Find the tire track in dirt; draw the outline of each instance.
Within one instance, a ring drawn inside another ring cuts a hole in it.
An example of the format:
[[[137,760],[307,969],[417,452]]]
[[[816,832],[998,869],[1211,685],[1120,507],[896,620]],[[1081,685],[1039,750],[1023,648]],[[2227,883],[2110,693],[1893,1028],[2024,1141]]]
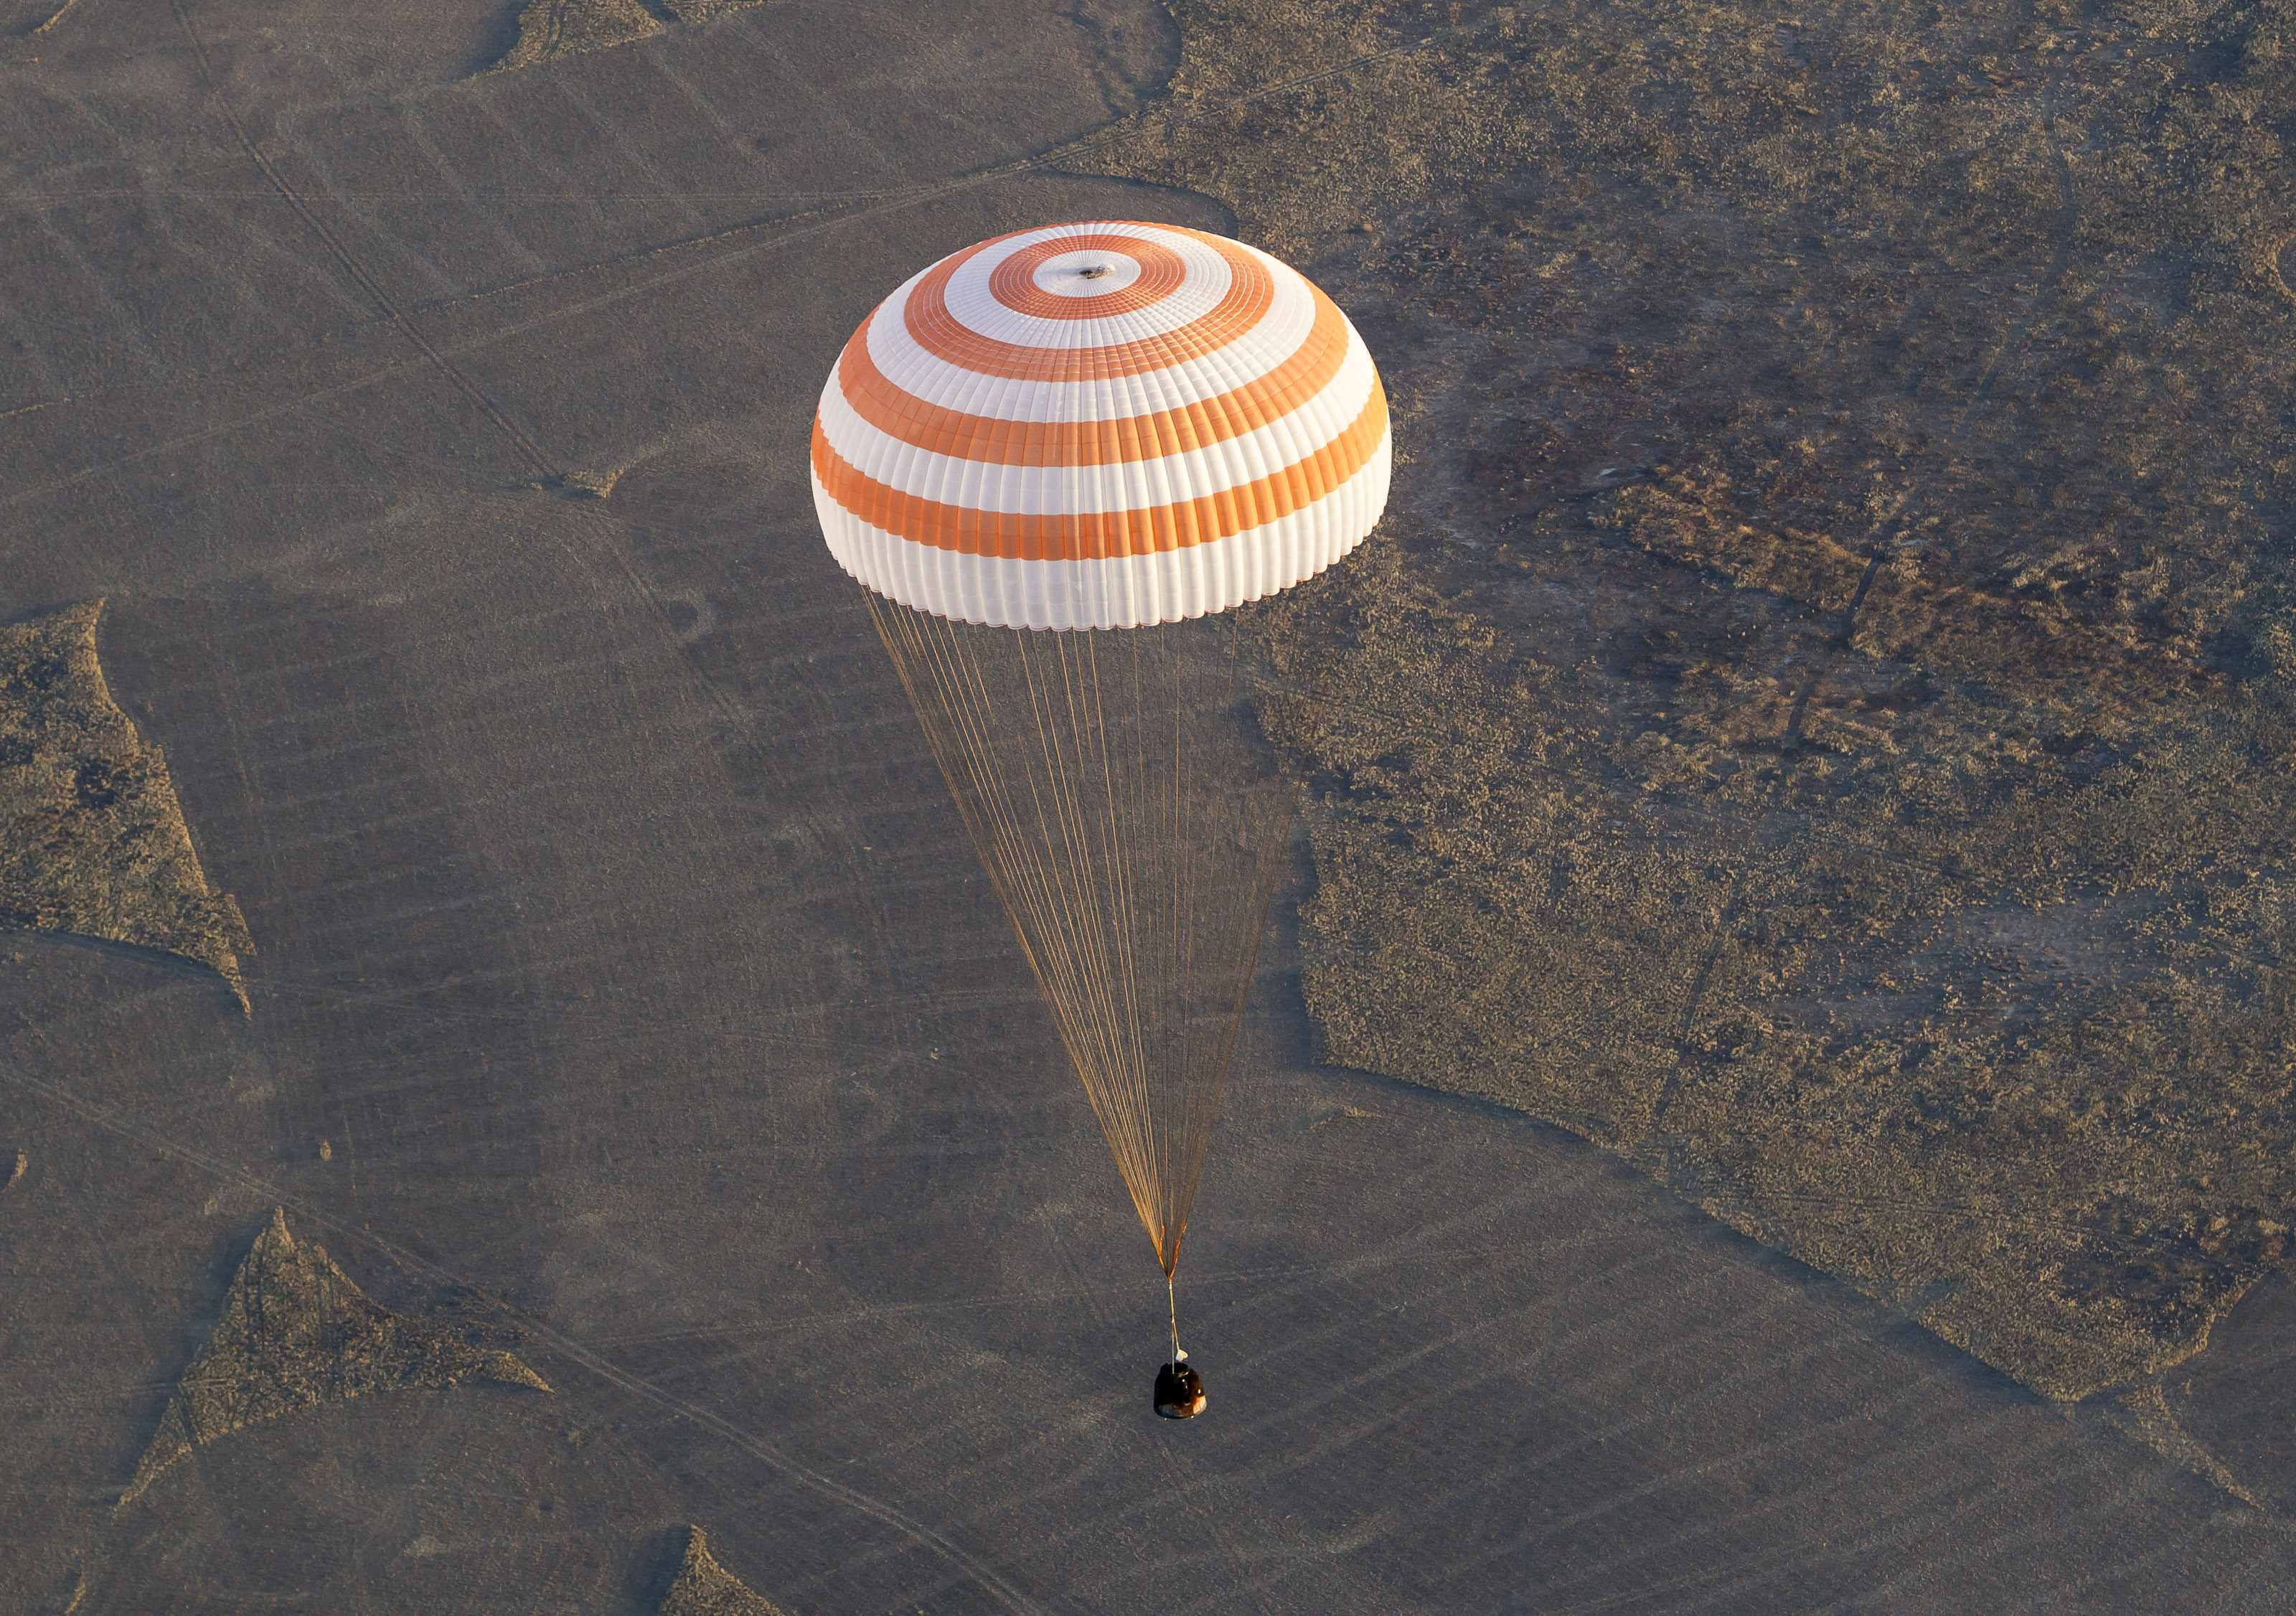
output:
[[[833,229],[1064,163],[1124,137],[1128,128],[890,198],[740,246],[443,349],[425,337],[376,277],[260,149],[228,98],[182,0],[171,0],[171,11],[212,96],[248,160],[418,357],[308,396],[78,472],[45,488],[20,491],[8,504],[89,479],[154,454],[211,440],[241,426],[424,367],[441,375],[505,437],[537,479],[548,482],[562,472],[556,459],[457,364],[454,357],[530,330],[582,316]],[[734,1423],[623,1368],[580,1341],[497,1301],[534,1339],[624,1391],[699,1424],[773,1469],[880,1523],[953,1564],[1010,1610],[1030,1611],[1032,1603],[996,1571],[923,1523],[807,1466]],[[444,1283],[465,1282],[373,1231],[330,1216],[236,1166],[212,1158],[63,1087],[20,1071],[8,1074],[20,1087],[39,1094],[88,1122],[294,1208],[299,1217],[374,1249],[406,1270]],[[601,516],[573,507],[569,514],[593,543],[562,547],[594,580],[599,550],[652,611],[660,630],[674,643],[680,630],[675,618]],[[1462,29],[1453,29],[1267,86],[1177,121],[1225,114],[1239,105],[1423,49]],[[737,735],[750,727],[745,710],[688,660],[692,680]],[[856,894],[871,891],[867,862],[850,827],[842,825],[844,848],[825,849],[851,877]],[[873,905],[880,960],[890,960],[888,903],[881,892]]]
[[[538,476],[553,476],[559,471],[545,453],[469,375],[430,343],[410,323],[387,291],[340,241],[262,152],[231,104],[182,0],[170,0],[171,11],[193,54],[201,76],[243,151],[274,188],[400,332],[512,441]]]
[[[996,1571],[939,1533],[898,1509],[810,1467],[734,1423],[618,1366],[582,1342],[367,1228],[332,1216],[275,1184],[142,1125],[119,1110],[20,1070],[0,1072],[7,1080],[104,1130],[289,1209],[299,1221],[372,1250],[406,1273],[483,1297],[494,1311],[519,1326],[528,1337],[618,1389],[709,1431],[779,1473],[876,1522],[961,1569],[1008,1610],[1032,1612],[1037,1606]],[[20,1017],[21,1028],[45,1045],[49,1042],[37,1026]]]
[[[877,199],[870,205],[829,214],[761,240],[747,241],[719,252],[443,346],[418,338],[398,310],[396,316],[428,360],[447,365],[452,359],[592,313],[783,247],[799,245],[847,224],[865,222],[1004,180],[1057,168],[1133,135],[1137,123],[1156,117],[1167,127],[1180,127],[1218,118],[1261,100],[1419,52],[1515,13],[1516,7],[1502,7],[1477,20],[1340,63],[1332,64],[1185,113],[1151,108],[1115,128],[1023,159],[921,186],[857,194]],[[14,491],[0,500],[0,509],[28,503],[135,463],[190,446],[404,375],[416,361],[385,365],[227,421],[82,468],[59,479]],[[791,223],[786,216],[730,227],[703,238],[679,238],[620,256],[435,306],[441,309],[672,253],[733,240]],[[226,106],[226,113],[243,146],[284,196],[288,191]],[[554,476],[554,469],[542,468],[537,476]]]

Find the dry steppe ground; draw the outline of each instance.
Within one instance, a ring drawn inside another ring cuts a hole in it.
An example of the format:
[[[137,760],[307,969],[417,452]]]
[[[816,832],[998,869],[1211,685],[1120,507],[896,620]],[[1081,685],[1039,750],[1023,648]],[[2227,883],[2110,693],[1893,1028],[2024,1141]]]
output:
[[[2296,1599],[2292,1398],[2289,754],[2296,739],[2295,10],[2284,0],[1339,4],[1338,0],[837,2],[0,0],[0,1607],[53,1612],[973,1611],[2284,1612]],[[1323,579],[1256,611],[1262,739],[1300,790],[1303,827],[1183,1273],[1210,1416],[1171,1428],[1144,1407],[1164,1308],[1139,1232],[858,602],[816,538],[802,446],[819,378],[870,304],[922,262],[1000,229],[1092,216],[1151,217],[1235,233],[1299,262],[1355,315],[1398,405],[1398,496],[1375,540]]]

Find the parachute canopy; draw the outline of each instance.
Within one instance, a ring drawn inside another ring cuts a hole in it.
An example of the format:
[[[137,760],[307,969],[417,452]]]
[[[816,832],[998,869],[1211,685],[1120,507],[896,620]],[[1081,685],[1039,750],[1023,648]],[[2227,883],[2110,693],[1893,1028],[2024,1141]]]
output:
[[[893,291],[852,336],[824,390],[810,442],[816,504],[832,555],[865,587],[872,617],[1018,938],[1168,1279],[1174,1272],[1209,1145],[1291,819],[1292,800],[1250,741],[1233,623],[1216,615],[1308,578],[1357,546],[1378,521],[1388,490],[1391,444],[1384,394],[1365,346],[1337,306],[1293,269],[1244,244],[1178,226],[1100,220],[1004,234],[942,259]]]
[[[812,487],[829,548],[844,569],[881,596],[934,616],[996,627],[1062,630],[1138,628],[1218,613],[1292,586],[1331,565],[1369,534],[1385,504],[1391,458],[1387,405],[1376,369],[1351,323],[1321,291],[1288,266],[1243,243],[1182,226],[1100,220],[1045,226],[994,238],[940,259],[888,296],[849,341],[824,390],[811,437]]]

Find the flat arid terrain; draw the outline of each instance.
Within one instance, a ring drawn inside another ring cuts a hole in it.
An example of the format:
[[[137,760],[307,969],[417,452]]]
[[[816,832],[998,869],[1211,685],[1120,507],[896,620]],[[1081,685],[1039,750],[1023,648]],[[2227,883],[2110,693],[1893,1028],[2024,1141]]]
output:
[[[37,1612],[2274,1612],[2296,1604],[2296,0],[1342,2],[1339,0],[0,0],[0,1609]],[[1179,1282],[1206,1416],[1160,1423],[1147,1398],[1167,1325],[1147,1243],[858,592],[822,544],[807,452],[821,381],[874,303],[925,264],[1000,231],[1104,217],[1233,234],[1294,263],[1349,312],[1394,407],[1394,494],[1374,537],[1327,573],[1243,611],[1256,746],[1300,807]]]

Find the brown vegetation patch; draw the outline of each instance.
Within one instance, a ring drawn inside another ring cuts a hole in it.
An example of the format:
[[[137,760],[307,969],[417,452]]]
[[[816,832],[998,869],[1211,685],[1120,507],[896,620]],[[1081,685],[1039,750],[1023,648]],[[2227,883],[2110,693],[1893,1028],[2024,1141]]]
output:
[[[1304,989],[1334,1059],[1513,1103],[1620,1151],[1737,1227],[1845,1278],[2053,1397],[2138,1382],[2204,1346],[2210,1323],[2276,1262],[2296,1215],[2296,1000],[2288,985],[2296,912],[2296,554],[2289,550],[2296,314],[2256,256],[2290,217],[2289,155],[2262,107],[2296,105],[2296,8],[2284,0],[2185,11],[1862,1],[1779,15],[1672,0],[1531,7],[1187,0],[1174,94],[1093,166],[1220,197],[1248,236],[1308,268],[1364,326],[1396,405],[1398,490],[1383,534],[1350,562],[1258,612],[1275,669],[1267,732],[1311,793],[1316,889],[1303,913]]]
[[[661,33],[668,23],[699,25],[736,11],[764,4],[767,0],[529,0],[519,16],[519,36],[512,49],[488,71],[510,71],[538,65],[573,54],[632,43]]]
[[[666,9],[680,22],[691,24],[705,23],[733,12],[765,4],[767,0],[662,0]]]
[[[702,1528],[691,1525],[681,1569],[660,1606],[661,1616],[783,1616],[779,1607],[750,1589],[727,1571],[710,1554]]]
[[[327,1404],[400,1389],[450,1387],[478,1379],[549,1391],[548,1384],[511,1353],[476,1346],[452,1330],[392,1314],[373,1302],[336,1266],[323,1247],[292,1238],[282,1210],[275,1210],[234,1277],[220,1320],[184,1374],[119,1505],[123,1508],[144,1492],[158,1476],[201,1446],[238,1431]]]
[[[2166,1458],[2254,1508],[2267,1508],[2264,1500],[2185,1427],[2169,1405],[2164,1386],[2156,1379],[2120,1391],[2113,1399],[2112,1412],[2122,1427]]]
[[[238,958],[253,948],[234,899],[210,886],[202,872],[160,750],[144,742],[110,696],[95,652],[100,601],[0,628],[0,924],[81,936],[184,956],[218,972],[246,1012],[249,1006]]]
[[[518,41],[490,71],[509,71],[532,67],[571,54],[627,44],[660,32],[663,25],[637,0],[529,0],[520,14]]]
[[[601,501],[610,498],[622,473],[617,469],[603,472],[574,471],[544,480],[534,486],[568,499]]]

